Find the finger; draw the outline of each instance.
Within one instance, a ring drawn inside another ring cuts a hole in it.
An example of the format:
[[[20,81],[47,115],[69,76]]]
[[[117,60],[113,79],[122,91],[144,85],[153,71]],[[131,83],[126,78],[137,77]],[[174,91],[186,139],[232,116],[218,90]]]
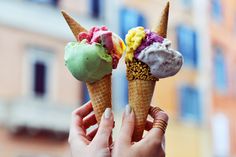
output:
[[[162,132],[164,135],[167,126],[168,124],[168,119],[169,119],[167,114],[165,112],[161,111],[157,113],[156,113],[153,124],[153,128],[157,128],[163,131]]]
[[[69,137],[68,141],[71,143],[73,141],[79,142],[83,144],[88,144],[89,142],[89,140],[87,139],[85,131],[83,127],[83,117],[90,113],[92,110],[92,106],[91,102],[89,102],[87,103],[81,107],[78,108],[72,112],[72,115],[70,129]]]
[[[149,115],[150,113],[151,117],[155,119],[155,116],[159,115],[158,114],[158,112],[163,111],[163,110],[158,107],[155,107],[151,106],[149,110]]]
[[[70,143],[74,143],[81,144],[83,145],[88,144],[89,141],[87,140],[85,132],[83,128],[83,121],[81,117],[77,115],[76,115],[75,111],[73,112],[72,113],[70,128],[69,136],[68,141]]]
[[[93,111],[92,104],[90,100],[89,102],[88,102],[76,110],[75,111],[74,113],[82,118],[83,118]]]
[[[92,140],[95,136],[97,132],[98,128],[98,127],[94,129],[87,134],[88,139],[91,141],[92,141]]]
[[[96,119],[95,114],[90,114],[92,115],[89,115],[83,119],[83,125],[84,129],[86,129],[93,125],[97,124],[97,120]]]
[[[112,130],[114,125],[114,118],[113,114],[111,110],[111,108],[107,108],[104,113],[102,118],[101,119],[101,120],[97,133],[94,138],[92,142],[94,144],[99,147],[99,146],[105,148],[103,147],[108,147],[109,145],[109,139],[111,135]]]
[[[155,117],[153,125],[153,127],[148,133],[145,137],[147,141],[148,140],[157,139],[157,140],[162,141],[163,136],[165,132],[166,127],[168,123],[168,119],[169,119],[167,114],[165,112],[161,111],[160,111],[153,117]]]
[[[151,130],[153,126],[153,122],[147,120],[146,122],[145,129],[146,131],[150,131]]]
[[[123,113],[123,119],[121,128],[120,133],[119,133],[117,142],[119,145],[126,144],[131,145],[132,137],[134,129],[134,125],[135,119],[134,113],[131,109],[129,105],[127,105],[125,109],[125,113]]]

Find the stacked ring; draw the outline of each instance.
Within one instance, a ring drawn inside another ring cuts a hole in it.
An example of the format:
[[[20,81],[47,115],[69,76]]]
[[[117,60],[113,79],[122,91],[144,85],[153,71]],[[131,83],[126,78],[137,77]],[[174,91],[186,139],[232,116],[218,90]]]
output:
[[[158,107],[153,107],[151,106],[149,110],[149,113],[153,115],[154,115],[155,118],[155,114],[156,116],[158,112],[163,111],[163,110]]]
[[[159,118],[158,119],[158,114],[160,111],[164,111],[158,107],[153,107],[151,106],[149,110],[150,115],[154,118],[153,127],[154,128],[158,128],[162,130],[163,132],[164,133],[165,133],[167,126],[167,122]]]
[[[167,126],[167,122],[163,121],[165,120],[159,119],[154,119],[153,126],[153,128],[158,128],[162,130],[163,132],[164,133],[165,133]]]

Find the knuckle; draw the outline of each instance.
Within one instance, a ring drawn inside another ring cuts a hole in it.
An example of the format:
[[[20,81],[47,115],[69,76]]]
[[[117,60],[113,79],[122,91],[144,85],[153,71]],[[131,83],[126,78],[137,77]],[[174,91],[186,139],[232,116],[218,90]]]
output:
[[[161,142],[162,142],[159,138],[155,140],[154,140],[152,144],[154,147],[161,147]]]
[[[158,118],[160,118],[165,121],[168,122],[169,118],[168,114],[165,112],[161,111],[159,114]]]
[[[110,132],[110,129],[105,128],[101,128],[100,130],[100,134],[105,136],[106,135],[110,134],[111,130]]]
[[[161,141],[162,143],[161,139],[157,138],[153,138],[153,139],[148,141],[147,145],[149,145],[149,147],[154,149],[154,150],[161,147]]]

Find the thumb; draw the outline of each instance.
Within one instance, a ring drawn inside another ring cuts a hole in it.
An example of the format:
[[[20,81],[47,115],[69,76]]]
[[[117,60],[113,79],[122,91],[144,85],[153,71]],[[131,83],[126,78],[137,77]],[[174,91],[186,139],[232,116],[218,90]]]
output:
[[[111,135],[113,127],[114,122],[114,118],[111,108],[106,108],[105,112],[104,113],[102,119],[101,117],[101,122],[100,122],[98,130],[92,142],[90,143],[94,143],[97,146],[104,147],[108,147],[109,145],[109,139]]]
[[[131,109],[129,105],[127,105],[125,109],[125,113],[123,114],[123,118],[122,125],[119,135],[119,137],[117,141],[117,143],[122,144],[126,144],[130,145],[131,143],[133,133],[134,129],[134,125],[135,121],[134,113]]]

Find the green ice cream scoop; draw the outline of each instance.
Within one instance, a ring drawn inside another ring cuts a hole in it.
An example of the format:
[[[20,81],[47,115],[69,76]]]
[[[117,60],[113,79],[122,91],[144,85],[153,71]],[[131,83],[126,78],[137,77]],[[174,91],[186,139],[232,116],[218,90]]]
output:
[[[84,81],[92,83],[102,79],[105,75],[110,74],[112,71],[112,57],[108,54],[103,46],[97,43],[89,44],[84,40],[80,42],[69,42],[65,48],[65,54],[64,58],[66,66],[75,78],[81,81]]]

